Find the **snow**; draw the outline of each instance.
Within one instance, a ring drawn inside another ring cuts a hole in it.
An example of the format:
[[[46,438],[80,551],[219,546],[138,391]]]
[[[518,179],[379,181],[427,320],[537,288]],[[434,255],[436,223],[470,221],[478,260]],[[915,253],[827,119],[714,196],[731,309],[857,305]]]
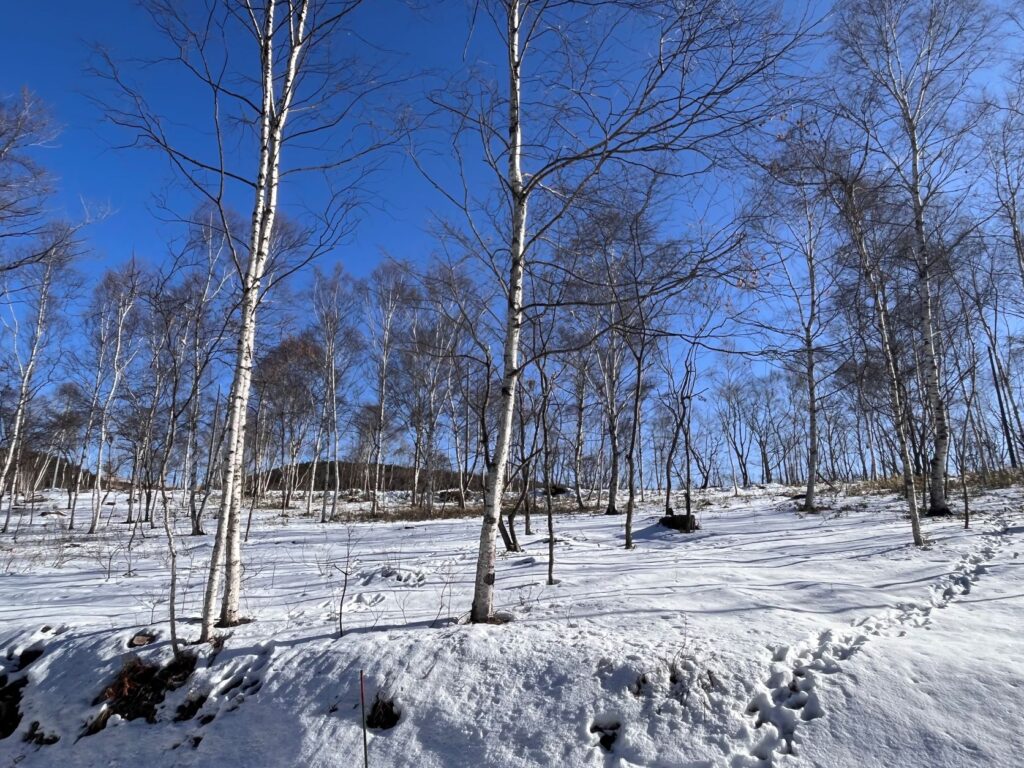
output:
[[[1016,725],[1024,688],[1024,671],[1021,660],[1024,599],[1020,516],[1000,515],[988,523],[994,533],[983,536],[954,566],[949,574],[933,582],[923,599],[879,620],[864,622],[863,648],[843,669],[844,674],[823,690],[823,702],[832,716],[821,723],[821,732],[809,734],[806,754],[814,765],[850,765],[858,753],[887,754],[892,765],[963,766],[1020,766],[1024,749],[1024,735]]]
[[[0,675],[26,676],[18,732],[0,743],[0,766],[362,765],[359,671],[365,674],[367,708],[380,693],[401,715],[395,728],[369,731],[370,766],[869,766],[1017,766],[1024,744],[1012,724],[1020,701],[1024,580],[1018,557],[1024,524],[1021,489],[996,490],[974,500],[972,529],[953,518],[926,521],[927,548],[914,549],[899,500],[886,496],[837,496],[822,515],[798,515],[786,489],[770,488],[736,496],[716,491],[699,499],[701,531],[687,536],[657,526],[658,504],[641,505],[635,524],[637,549],[623,550],[623,517],[588,514],[556,516],[555,586],[546,585],[547,555],[544,520],[534,517],[534,536],[519,535],[527,551],[502,556],[498,571],[498,610],[511,620],[504,625],[466,625],[479,523],[475,518],[422,522],[320,523],[261,509],[245,550],[244,613],[255,621],[226,631],[223,648],[189,647],[200,655],[196,670],[182,687],[168,692],[155,724],[113,717],[97,735],[80,736],[104,705],[94,702],[128,658],[168,661],[165,545],[160,530],[141,539],[115,520],[98,539],[63,533],[56,515],[23,523],[18,543],[0,543]],[[182,636],[194,638],[210,539],[180,536]],[[41,746],[23,740],[33,723],[57,743]],[[129,649],[132,636],[153,629],[157,642]],[[43,653],[19,672],[21,652],[31,647]],[[203,699],[183,720],[173,721],[180,705]],[[338,638],[338,608],[344,592],[344,637]]]

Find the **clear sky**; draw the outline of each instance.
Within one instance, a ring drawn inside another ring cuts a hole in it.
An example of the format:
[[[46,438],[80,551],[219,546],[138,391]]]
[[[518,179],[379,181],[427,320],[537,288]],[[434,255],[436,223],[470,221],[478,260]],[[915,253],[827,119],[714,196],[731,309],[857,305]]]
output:
[[[86,236],[92,252],[82,267],[88,273],[126,258],[134,251],[147,260],[159,261],[166,249],[168,240],[182,233],[158,220],[153,199],[170,178],[167,162],[156,152],[116,148],[127,136],[104,122],[101,110],[89,99],[109,87],[89,72],[93,44],[102,46],[123,57],[153,55],[164,43],[146,12],[131,0],[16,2],[5,8],[5,32],[0,50],[0,92],[8,96],[27,86],[49,106],[60,133],[51,147],[39,153],[39,160],[58,177],[59,192],[54,204],[72,218],[81,218],[83,200],[94,209],[109,208],[110,213],[88,229]],[[353,239],[337,254],[347,268],[358,275],[367,273],[384,249],[395,256],[422,262],[433,245],[424,231],[439,200],[411,165],[394,156],[378,176],[369,206]],[[429,3],[416,10],[393,0],[373,0],[360,9],[356,23],[363,36],[396,52],[390,59],[410,71],[430,67],[449,70],[460,65],[469,17],[462,3]],[[205,124],[210,118],[205,105],[183,103],[175,122]],[[136,79],[156,89],[174,90],[177,82],[165,76],[145,74]],[[414,97],[422,85],[409,81],[401,98]]]
[[[109,94],[110,86],[88,71],[94,45],[105,47],[120,61],[166,53],[166,42],[147,14],[134,0],[48,0],[13,3],[5,10],[5,30],[0,47],[0,92],[9,95],[26,86],[48,104],[61,131],[52,147],[41,152],[39,160],[59,178],[57,206],[73,219],[82,217],[83,201],[94,209],[110,211],[85,233],[92,250],[82,269],[88,273],[124,260],[134,252],[147,261],[160,261],[171,241],[182,235],[182,228],[161,223],[154,197],[165,191],[171,175],[167,162],[159,152],[116,148],[131,137],[105,122],[101,110],[90,98]],[[367,0],[352,19],[358,36],[386,50],[382,55],[399,72],[459,73],[499,49],[488,45],[489,22],[478,18],[471,45],[467,47],[471,3],[403,0]],[[320,262],[325,269],[337,257],[355,275],[365,275],[385,252],[417,262],[425,261],[434,245],[426,231],[434,211],[445,206],[440,196],[423,180],[412,164],[395,152],[377,176],[358,230],[337,254]],[[135,79],[181,129],[210,123],[208,104],[184,95],[181,84],[188,78],[172,69],[132,73]],[[418,99],[428,80],[409,78],[387,96],[397,104]],[[282,191],[283,206],[303,197],[302,187]],[[433,159],[438,170],[452,167],[443,153]],[[718,179],[719,194],[728,197],[731,188]],[[188,209],[193,203],[178,201],[177,208]],[[202,5],[200,0],[179,0],[184,4]],[[238,208],[247,214],[247,205],[237,200]],[[681,219],[697,215],[681,210]]]

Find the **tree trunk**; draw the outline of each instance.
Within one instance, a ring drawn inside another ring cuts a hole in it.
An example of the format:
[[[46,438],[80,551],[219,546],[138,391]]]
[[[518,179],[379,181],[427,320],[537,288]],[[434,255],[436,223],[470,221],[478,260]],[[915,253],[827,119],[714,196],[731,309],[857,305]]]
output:
[[[238,623],[241,585],[241,523],[243,466],[246,412],[250,395],[257,310],[261,283],[269,253],[278,200],[280,156],[283,140],[283,131],[291,105],[300,57],[304,49],[309,0],[300,0],[294,23],[289,25],[292,41],[287,63],[282,73],[275,73],[274,36],[286,33],[275,29],[274,3],[266,5],[263,29],[259,38],[262,68],[262,99],[258,172],[251,223],[248,264],[242,283],[239,336],[235,355],[232,386],[228,404],[225,467],[217,533],[214,544],[204,600],[201,640],[209,641],[214,626],[216,611],[215,599],[220,588],[222,559],[226,556],[223,601],[220,613],[221,624],[230,626]],[[280,100],[275,100],[275,80],[281,79]]]
[[[43,278],[39,288],[38,304],[28,351],[28,360],[23,362],[19,358],[20,376],[17,400],[7,436],[8,447],[3,462],[0,466],[0,498],[5,487],[16,455],[20,449],[23,425],[32,389],[33,376],[42,342],[47,319],[47,310],[50,297],[50,287],[55,267],[52,259],[47,259],[44,270]],[[8,533],[12,509],[15,502],[15,489],[13,483],[4,524],[0,533]]]
[[[511,195],[512,213],[509,256],[510,262],[508,301],[503,349],[503,368],[498,429],[494,454],[488,467],[484,509],[474,583],[474,594],[470,620],[475,623],[487,622],[492,618],[496,560],[495,535],[499,519],[512,432],[516,388],[519,376],[519,342],[523,316],[523,286],[528,197],[524,189],[521,163],[522,143],[520,119],[520,63],[519,40],[520,0],[509,0],[508,9],[509,121],[508,183]]]
[[[634,545],[632,535],[632,526],[636,497],[636,454],[639,430],[642,381],[644,344],[641,340],[639,353],[634,356],[636,371],[632,402],[632,421],[626,459],[628,471],[628,495],[625,525],[625,549],[632,549]]]
[[[582,498],[580,477],[583,455],[584,413],[584,396],[581,392],[582,387],[577,390],[575,436],[573,461],[574,477],[574,491],[577,507],[581,511],[586,507]]]
[[[808,397],[808,429],[807,484],[803,508],[812,513],[815,509],[816,478],[818,470],[818,428],[817,424],[818,406],[816,395],[816,378],[813,340],[809,327],[805,333],[805,372]]]

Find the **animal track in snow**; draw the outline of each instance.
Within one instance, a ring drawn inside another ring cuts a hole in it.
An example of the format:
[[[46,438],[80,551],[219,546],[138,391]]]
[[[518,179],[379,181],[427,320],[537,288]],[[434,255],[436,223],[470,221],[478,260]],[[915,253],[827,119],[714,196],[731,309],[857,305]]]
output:
[[[1008,527],[1003,513],[995,513],[975,550],[961,556],[953,571],[935,580],[929,587],[930,597],[926,603],[901,603],[894,609],[853,622],[850,631],[825,630],[815,640],[803,643],[795,649],[783,644],[774,648],[770,675],[747,706],[746,714],[753,717],[754,732],[744,750],[731,756],[731,768],[775,765],[778,755],[795,754],[799,742],[798,727],[801,723],[825,716],[826,712],[819,699],[816,688],[822,677],[842,673],[841,662],[849,658],[874,636],[902,636],[912,629],[929,627],[933,610],[944,608],[961,596],[969,593],[1003,546]]]
[[[223,714],[235,711],[248,697],[257,695],[262,687],[266,672],[272,661],[272,646],[260,645],[251,653],[231,659],[222,668],[206,667],[176,710],[174,717],[175,722],[195,721],[195,725],[187,732],[184,740],[176,744],[174,749],[188,743],[195,750],[203,739],[202,729]]]
[[[611,752],[618,737],[621,726],[621,720],[613,715],[609,714],[603,714],[595,717],[589,728],[589,733],[597,735],[599,744],[605,752]]]
[[[376,606],[388,599],[386,595],[382,593],[360,593],[346,601],[346,610],[367,610]]]
[[[419,587],[423,585],[427,579],[426,575],[420,570],[414,570],[388,565],[384,565],[376,568],[360,571],[357,575],[365,587],[376,581],[390,582],[397,586]]]

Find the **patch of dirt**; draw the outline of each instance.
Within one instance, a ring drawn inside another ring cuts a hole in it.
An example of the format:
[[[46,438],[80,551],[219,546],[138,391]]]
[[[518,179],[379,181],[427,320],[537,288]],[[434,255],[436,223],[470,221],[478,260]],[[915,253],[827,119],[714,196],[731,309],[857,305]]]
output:
[[[101,713],[87,725],[83,736],[92,735],[102,730],[111,716],[116,714],[126,720],[143,718],[149,723],[155,723],[157,718],[157,708],[163,701],[167,693],[184,685],[195,668],[197,658],[190,654],[183,654],[163,667],[145,662],[134,656],[127,660],[112,683],[108,685],[94,701],[94,705],[105,704]]]
[[[7,738],[13,734],[21,723],[22,715],[20,708],[22,690],[29,681],[24,676],[8,684],[6,676],[0,675],[0,740]]]
[[[28,731],[24,737],[24,741],[30,743],[40,746],[47,746],[56,743],[61,738],[56,734],[48,734],[43,731],[38,721],[33,721]]]
[[[366,724],[368,728],[379,730],[383,730],[390,729],[396,726],[400,719],[401,713],[395,706],[393,700],[383,698],[379,691],[366,719]]]

